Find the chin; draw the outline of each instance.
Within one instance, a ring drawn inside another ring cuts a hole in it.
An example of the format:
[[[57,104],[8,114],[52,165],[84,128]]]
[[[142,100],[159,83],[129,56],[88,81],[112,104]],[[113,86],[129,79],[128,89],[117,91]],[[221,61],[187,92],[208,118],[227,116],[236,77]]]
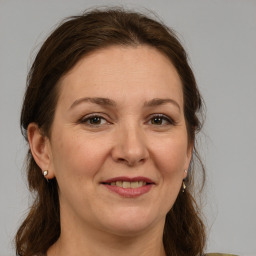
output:
[[[143,223],[126,223],[126,225],[123,225],[121,222],[120,224],[116,223],[115,225],[111,225],[109,229],[109,233],[111,233],[117,236],[124,237],[133,237],[145,232],[148,230],[150,225],[146,225]]]
[[[108,230],[112,233],[116,235],[123,236],[128,236],[126,237],[138,235],[158,225],[158,223],[161,223],[161,218],[160,220],[159,216],[153,216],[151,211],[151,214],[146,214],[138,211],[134,211],[132,212],[126,211],[125,213],[121,214],[117,214],[117,215],[113,213],[109,220],[105,225],[108,226]],[[163,224],[165,220],[165,217],[163,218]]]

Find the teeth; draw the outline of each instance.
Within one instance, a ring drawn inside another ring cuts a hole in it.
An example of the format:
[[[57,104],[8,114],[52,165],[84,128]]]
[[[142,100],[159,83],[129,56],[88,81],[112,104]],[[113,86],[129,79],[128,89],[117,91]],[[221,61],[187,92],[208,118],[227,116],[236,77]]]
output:
[[[130,184],[131,188],[138,188],[138,181],[134,182],[131,182],[131,186]]]
[[[123,184],[123,188],[130,188],[131,187],[131,183],[126,181],[124,181]]]
[[[138,187],[140,187],[147,184],[145,183],[147,182],[140,181],[138,183]]]
[[[121,181],[117,181],[116,184],[116,186],[121,187],[123,186],[123,182]]]
[[[146,182],[142,181],[129,182],[127,181],[117,181],[115,182],[111,182],[110,185],[115,186],[121,187],[124,188],[136,188],[141,187],[146,185]]]

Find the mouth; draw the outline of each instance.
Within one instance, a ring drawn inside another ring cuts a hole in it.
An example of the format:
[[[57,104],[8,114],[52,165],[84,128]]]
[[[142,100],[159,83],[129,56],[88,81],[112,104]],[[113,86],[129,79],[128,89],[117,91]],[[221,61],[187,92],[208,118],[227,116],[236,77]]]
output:
[[[137,197],[142,195],[150,191],[150,190],[155,183],[151,180],[149,178],[143,177],[136,177],[132,178],[126,177],[117,177],[112,179],[111,179],[101,182],[102,186],[103,185],[111,191],[118,194],[123,197]]]
[[[114,182],[107,183],[103,183],[103,184],[112,185],[110,186],[115,186],[123,188],[138,188],[144,186],[148,184],[149,184],[151,183],[147,183],[144,181],[136,181],[132,182],[126,181],[120,181],[122,180]]]

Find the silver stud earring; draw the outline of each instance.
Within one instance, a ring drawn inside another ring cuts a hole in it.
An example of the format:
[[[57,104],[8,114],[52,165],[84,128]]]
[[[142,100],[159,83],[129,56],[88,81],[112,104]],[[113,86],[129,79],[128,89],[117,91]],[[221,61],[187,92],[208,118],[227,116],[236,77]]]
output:
[[[43,173],[43,174],[47,181],[48,182],[47,174],[48,176],[48,170],[45,170]]]
[[[187,170],[185,170],[184,171],[187,175]]]

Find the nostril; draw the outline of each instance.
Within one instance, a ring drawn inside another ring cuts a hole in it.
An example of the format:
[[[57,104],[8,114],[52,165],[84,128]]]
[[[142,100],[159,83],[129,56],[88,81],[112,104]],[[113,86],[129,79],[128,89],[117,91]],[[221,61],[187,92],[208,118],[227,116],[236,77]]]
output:
[[[136,162],[137,161],[133,161],[123,158],[118,158],[117,161],[121,163],[127,164],[129,166],[133,166]]]
[[[123,163],[127,163],[125,162],[129,163],[126,159],[122,158],[118,158],[117,161]]]

